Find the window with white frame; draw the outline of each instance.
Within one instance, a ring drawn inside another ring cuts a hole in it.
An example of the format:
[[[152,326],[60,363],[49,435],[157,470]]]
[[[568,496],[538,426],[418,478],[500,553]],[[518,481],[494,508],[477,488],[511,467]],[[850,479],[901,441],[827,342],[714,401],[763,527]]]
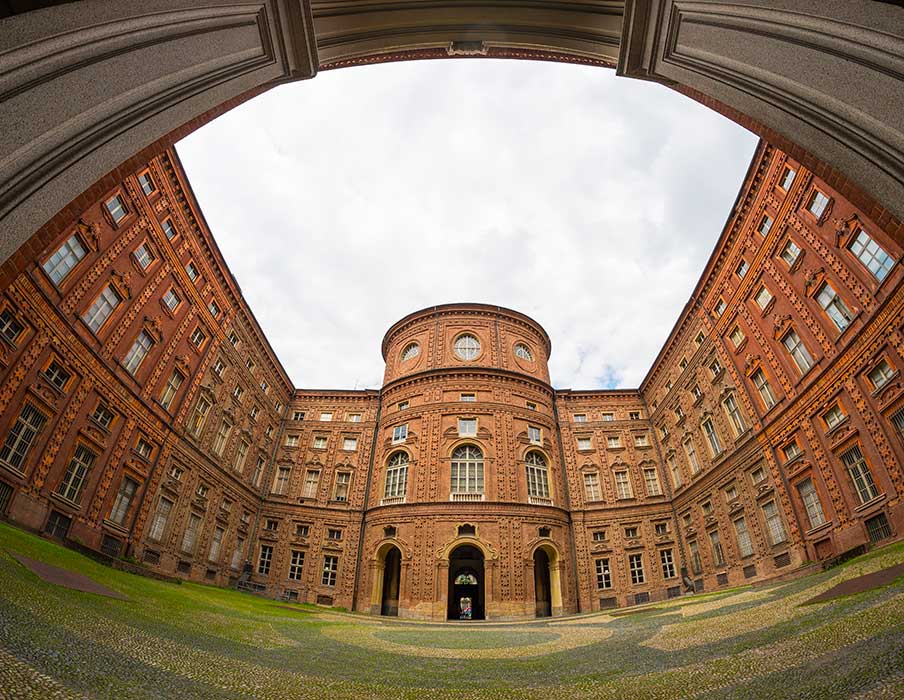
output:
[[[647,447],[650,445],[648,435],[644,433],[645,434],[634,435],[634,445],[637,447]]]
[[[384,500],[389,499],[404,499],[407,487],[407,475],[409,463],[409,458],[406,452],[396,452],[390,458],[387,464],[387,468],[384,489]]]
[[[726,503],[732,503],[738,498],[738,494],[736,485],[733,481],[732,483],[725,487],[724,486],[723,492],[725,497]]]
[[[628,471],[615,471],[614,473],[617,499],[629,499],[633,498],[633,490],[630,481]]]
[[[321,585],[330,587],[335,586],[337,577],[338,567],[338,557],[333,555],[325,555],[324,560],[323,569],[321,579]]]
[[[478,447],[471,445],[463,445],[454,450],[451,460],[451,492],[453,496],[457,494],[484,494],[484,460],[482,451]]]
[[[211,314],[214,318],[218,318],[221,312],[221,310],[217,303],[213,300],[208,303],[208,309]]]
[[[199,398],[189,424],[189,431],[196,436],[200,435],[202,429],[211,406],[210,401],[203,396]]]
[[[191,512],[188,523],[184,531],[180,549],[184,552],[189,553],[193,553],[196,545],[198,533],[202,520],[201,517]]]
[[[753,554],[753,547],[752,542],[745,518],[741,517],[733,521],[739,554],[741,558],[745,558]]]
[[[82,444],[77,444],[69,463],[65,474],[56,491],[61,496],[69,501],[78,502],[84,484],[89,473],[96,461],[97,455],[92,451]]]
[[[177,232],[173,223],[171,219],[164,219],[161,224],[163,230],[167,239],[172,240],[176,236]]]
[[[302,550],[291,550],[291,555],[288,574],[288,580],[301,581],[305,557],[305,552]]]
[[[786,541],[786,534],[782,520],[775,501],[769,501],[761,506],[766,523],[768,537],[771,545],[776,545]]]
[[[408,432],[408,424],[401,424],[393,428],[392,442],[396,444],[404,442],[407,438]]]
[[[105,428],[109,428],[115,418],[115,414],[104,403],[99,403],[95,409],[94,413],[92,414],[92,418],[96,423]]]
[[[328,438],[325,436],[315,435],[313,439],[313,447],[316,449],[326,449],[328,444]],[[293,437],[292,435],[288,437]]]
[[[91,331],[96,334],[119,305],[122,301],[120,296],[112,289],[110,285],[106,285],[88,310],[82,315],[82,319]]]
[[[699,386],[695,384],[691,389],[691,393],[695,401],[702,399],[703,393]]]
[[[7,308],[0,312],[0,335],[14,345],[24,330],[24,326],[17,320],[11,311]]]
[[[783,260],[787,263],[789,267],[792,267],[796,262],[801,253],[801,249],[794,241],[789,239],[782,249],[780,255]]]
[[[337,472],[335,479],[334,500],[338,502],[344,502],[348,501],[350,487],[351,473],[349,472]]]
[[[773,299],[773,296],[767,287],[761,286],[754,298],[756,303],[761,309],[765,309]]]
[[[789,190],[794,181],[796,175],[796,171],[790,167],[786,167],[783,171],[782,176],[780,180],[780,187],[785,190]]]
[[[790,330],[783,338],[782,342],[801,374],[806,374],[813,365],[813,361],[812,357],[795,330]]]
[[[134,256],[140,267],[144,270],[148,268],[154,260],[155,258],[147,243],[142,243],[134,252]]]
[[[463,334],[455,340],[453,349],[456,356],[460,359],[467,361],[475,359],[480,354],[480,344],[478,340],[475,336],[468,334]]]
[[[769,382],[762,370],[758,368],[751,374],[751,378],[756,389],[764,405],[767,410],[771,408],[775,405],[777,400]]]
[[[827,196],[818,190],[814,190],[810,197],[807,205],[807,209],[812,215],[818,219],[821,218],[830,200]]]
[[[318,490],[320,477],[320,470],[314,469],[310,469],[306,471],[303,492],[303,498],[316,498]]]
[[[536,444],[541,443],[541,428],[533,426],[528,426],[528,436],[529,442]]]
[[[163,390],[159,402],[164,409],[169,409],[173,400],[182,384],[185,377],[179,371],[173,371]]]
[[[839,330],[845,330],[851,323],[852,317],[851,313],[834,289],[827,281],[821,287],[816,297],[818,303],[824,310],[829,318]]]
[[[42,413],[30,403],[25,403],[18,417],[6,436],[4,443],[0,450],[0,461],[21,472],[27,456],[37,437],[47,422],[47,416]]]
[[[607,436],[607,448],[621,448],[621,437],[616,435]]]
[[[733,328],[729,336],[730,339],[735,348],[740,347],[746,337],[740,327],[736,325]]]
[[[190,280],[194,283],[200,277],[200,273],[195,265],[192,261],[188,261],[184,268]]]
[[[583,423],[587,422],[587,418],[586,414],[573,414],[573,419],[575,423]]]
[[[401,411],[406,410],[410,407],[410,402],[406,400],[398,402],[397,406],[397,410]]]
[[[602,420],[605,422],[610,422],[615,420],[615,418],[614,413],[610,412],[605,412],[603,413],[602,414]]]
[[[350,413],[347,417],[348,422],[356,423],[360,423],[362,419],[362,414],[358,413]]]
[[[463,402],[476,402],[476,394],[468,392],[469,393],[460,393],[459,400]]]
[[[721,298],[719,298],[714,308],[714,312],[717,317],[721,317],[727,307],[726,302]]]
[[[642,554],[632,554],[628,556],[629,562],[629,567],[631,578],[632,585],[639,585],[645,583],[645,577]]]
[[[706,438],[712,456],[715,457],[721,454],[723,450],[721,443],[712,420],[710,419],[705,419],[701,425],[701,427]]]
[[[698,456],[692,440],[688,439],[683,443],[685,451],[687,455],[692,475],[695,475],[701,471],[701,468]]]
[[[174,505],[174,502],[164,497],[161,497],[155,510],[148,536],[152,541],[161,541],[164,535],[167,524]]]
[[[458,418],[458,432],[459,436],[475,436],[477,433],[477,419],[471,418]]]
[[[723,402],[724,409],[736,438],[744,433],[747,428],[742,415],[738,404],[734,394],[729,394]]]
[[[746,275],[750,268],[749,264],[746,260],[742,259],[739,263],[735,270],[735,274],[740,278],[743,279]]]
[[[205,341],[207,336],[203,329],[199,326],[194,329],[194,330],[190,338],[191,343],[197,348],[201,348]]]
[[[226,419],[222,420],[214,440],[212,447],[212,451],[217,455],[222,455],[224,449],[233,425]]]
[[[257,571],[258,575],[267,576],[270,572],[273,554],[273,546],[269,545],[261,545],[258,563]]]
[[[601,492],[598,472],[584,472],[583,477],[584,483],[585,497],[588,502],[601,500]]]
[[[532,362],[534,358],[529,348],[526,344],[522,343],[517,343],[514,348],[514,352],[516,356],[527,361]]]
[[[109,520],[117,524],[122,525],[139,486],[138,482],[128,477],[123,477],[112,507],[110,513]]]
[[[841,460],[848,472],[861,503],[866,503],[879,496],[879,492],[859,445],[855,445],[840,455]]]
[[[256,463],[254,471],[252,475],[252,483],[256,488],[260,485],[262,476],[264,471],[265,461],[263,457],[257,457]]]
[[[718,376],[722,373],[724,369],[719,359],[715,358],[710,362],[709,367],[711,374],[714,378]]]
[[[353,437],[343,437],[343,451],[356,451],[358,442],[357,438]]]
[[[416,357],[420,354],[420,348],[418,343],[412,342],[407,345],[403,350],[401,358],[403,362],[412,359]]]
[[[240,473],[243,471],[250,446],[250,442],[243,440],[239,443],[233,463],[234,470]]]
[[[528,495],[530,498],[549,499],[550,497],[548,474],[548,467],[545,457],[539,452],[534,450],[527,453],[525,458]]]
[[[153,340],[147,332],[141,331],[124,359],[124,367],[130,374],[134,375],[137,371],[148,353],[153,344]]]
[[[606,589],[610,589],[612,586],[612,576],[610,566],[610,562],[608,558],[601,558],[595,560],[597,588],[601,590]]]
[[[708,533],[709,536],[714,565],[720,567],[725,564],[725,560],[720,535],[718,530],[713,530]]]
[[[659,550],[662,575],[664,579],[671,579],[676,577],[676,568],[674,562],[673,554],[671,549],[663,549]]]
[[[77,235],[72,235],[54,252],[42,266],[45,272],[55,285],[59,285],[73,268],[85,257],[86,251],[81,241]]]
[[[291,468],[287,466],[280,466],[277,470],[274,480],[272,491],[273,495],[285,495],[288,491],[291,473]]]
[[[662,491],[659,480],[658,474],[655,468],[644,468],[643,473],[647,494],[649,496],[657,496],[662,495]]]
[[[761,235],[766,236],[771,229],[773,223],[773,219],[768,215],[764,215],[761,220],[757,230]]]
[[[789,462],[795,459],[801,455],[802,451],[796,439],[783,446],[782,451],[785,462]]]
[[[811,478],[807,478],[797,484],[797,489],[802,503],[803,503],[811,529],[823,525],[826,521],[822,506],[815,487]]]
[[[862,228],[858,228],[848,248],[878,281],[884,280],[895,263],[892,257],[868,234]]]
[[[115,223],[118,223],[126,217],[127,212],[123,198],[118,194],[105,201],[105,207]]]
[[[830,430],[842,423],[847,417],[837,402],[823,415],[823,419],[828,429]]]
[[[878,390],[887,384],[890,379],[894,376],[894,372],[886,360],[882,359],[868,374],[868,378],[874,390]]]
[[[321,411],[319,420],[323,422],[328,422],[332,421],[333,417],[333,413],[331,412],[322,412]]]

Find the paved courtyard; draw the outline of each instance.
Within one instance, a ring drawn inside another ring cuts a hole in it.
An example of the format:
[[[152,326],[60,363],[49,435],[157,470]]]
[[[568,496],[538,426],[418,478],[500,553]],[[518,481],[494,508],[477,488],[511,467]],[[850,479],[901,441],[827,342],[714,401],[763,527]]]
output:
[[[295,606],[202,586],[160,582],[112,570],[48,542],[0,523],[0,698],[355,698],[479,699],[488,698],[746,698],[904,698],[904,580],[816,603],[806,602],[842,582],[904,562],[904,543],[880,549],[832,570],[787,583],[689,597],[627,615],[586,615],[558,621],[500,624],[433,624],[383,620],[307,606]],[[82,574],[122,595],[122,599],[69,589],[43,580],[11,555],[15,554]]]

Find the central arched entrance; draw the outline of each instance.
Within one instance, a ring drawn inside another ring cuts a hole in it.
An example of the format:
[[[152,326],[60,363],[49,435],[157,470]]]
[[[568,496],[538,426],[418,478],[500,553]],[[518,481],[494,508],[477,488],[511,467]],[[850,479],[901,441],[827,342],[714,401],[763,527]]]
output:
[[[552,614],[552,603],[550,573],[550,561],[549,557],[544,549],[538,548],[533,554],[536,610],[536,617],[550,617]]]
[[[485,607],[484,556],[480,549],[471,545],[463,545],[456,548],[449,556],[449,586],[447,619],[454,620],[485,619]]]
[[[384,562],[381,603],[380,614],[386,616],[398,616],[401,573],[401,553],[399,549],[393,546],[386,552]]]

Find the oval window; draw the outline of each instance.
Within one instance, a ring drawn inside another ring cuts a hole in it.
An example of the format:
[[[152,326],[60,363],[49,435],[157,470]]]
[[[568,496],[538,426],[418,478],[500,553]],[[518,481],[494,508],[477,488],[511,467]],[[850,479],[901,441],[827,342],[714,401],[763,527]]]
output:
[[[475,336],[469,334],[465,334],[460,336],[455,340],[454,349],[456,356],[463,360],[469,361],[477,357],[480,351],[480,344],[478,340]]]

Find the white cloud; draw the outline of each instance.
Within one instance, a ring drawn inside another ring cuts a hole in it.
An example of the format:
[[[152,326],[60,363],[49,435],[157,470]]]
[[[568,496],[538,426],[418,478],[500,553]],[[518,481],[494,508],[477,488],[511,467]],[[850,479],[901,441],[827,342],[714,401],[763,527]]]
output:
[[[556,387],[635,387],[640,383],[693,289],[731,208],[756,143],[755,136],[683,96],[656,85],[621,78],[604,69],[519,61],[453,60],[379,65],[325,72],[312,81],[283,86],[242,105],[183,140],[177,147],[207,220],[254,313],[296,386],[311,388],[379,387],[382,380],[381,338],[391,324],[409,312],[438,303],[476,301],[507,306],[531,315],[545,327],[554,342],[550,370]]]

